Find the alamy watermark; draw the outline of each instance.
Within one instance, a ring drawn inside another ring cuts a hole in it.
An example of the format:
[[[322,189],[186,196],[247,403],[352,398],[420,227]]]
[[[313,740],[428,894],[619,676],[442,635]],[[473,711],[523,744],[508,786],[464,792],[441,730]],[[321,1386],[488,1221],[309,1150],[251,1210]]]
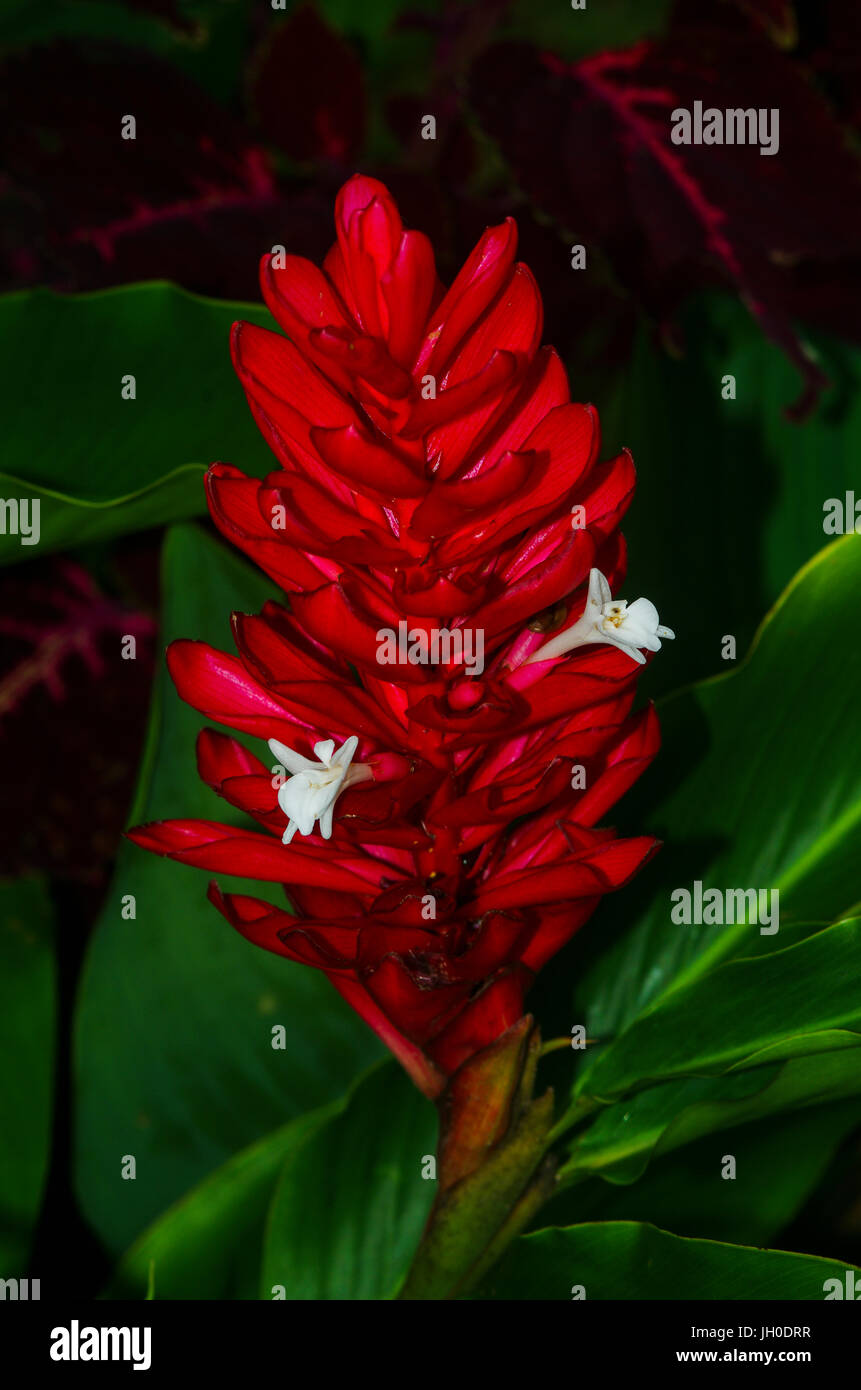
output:
[[[118,1361],[131,1362],[133,1370],[148,1370],[151,1365],[151,1327],[81,1326],[77,1319],[73,1319],[69,1327],[57,1326],[51,1332],[50,1358],[55,1361]]]
[[[732,108],[723,110],[711,107],[705,108],[702,101],[696,100],[692,109],[679,107],[673,110],[671,116],[671,142],[676,145],[759,145],[760,155],[775,155],[779,149],[779,108]]]
[[[672,923],[685,925],[698,924],[712,925],[759,924],[761,935],[774,935],[779,929],[779,889],[704,889],[702,881],[695,880],[692,889],[680,888],[673,890],[670,896],[674,905],[670,913]]]
[[[399,620],[398,629],[384,628],[377,631],[377,661],[382,664],[462,664],[469,675],[481,675],[484,669],[484,630],[480,628],[434,628],[430,629],[410,628],[407,620]]]
[[[15,498],[7,499],[0,498],[0,535],[17,535],[22,545],[38,545],[40,537],[40,499]]]
[[[40,1289],[40,1279],[0,1278],[0,1300],[25,1301],[39,1300],[41,1296]]]
[[[841,535],[855,533],[861,534],[861,493],[857,498],[854,491],[848,489],[843,498],[829,498],[823,504],[823,530],[826,535]]]

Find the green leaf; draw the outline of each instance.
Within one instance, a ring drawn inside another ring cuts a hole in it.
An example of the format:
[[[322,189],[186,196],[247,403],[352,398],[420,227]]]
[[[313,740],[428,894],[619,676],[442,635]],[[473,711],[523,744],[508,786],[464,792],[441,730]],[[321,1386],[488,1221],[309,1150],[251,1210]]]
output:
[[[475,1297],[497,1300],[571,1300],[574,1286],[584,1287],[586,1300],[822,1300],[826,1297],[825,1281],[836,1277],[843,1285],[847,1266],[836,1261],[807,1255],[680,1237],[647,1224],[634,1222],[607,1222],[544,1230],[519,1238]]]
[[[808,1054],[847,1044],[847,1031],[861,1046],[861,998],[857,987],[861,971],[861,919],[853,918],[821,931],[796,945],[757,958],[732,961],[675,989],[636,1018],[617,1040],[601,1050],[578,1088],[603,1099],[619,1096],[647,1083],[681,1076],[717,1074],[755,1062]]]
[[[663,747],[657,765],[666,790],[646,818],[642,798],[656,795],[648,773],[638,798],[629,799],[639,831],[648,829],[664,841],[664,849],[631,889],[602,911],[602,940],[625,924],[627,928],[594,969],[581,974],[580,1008],[587,1006],[589,1036],[612,1037],[648,1005],[731,956],[778,949],[788,926],[794,942],[803,932],[798,925],[812,919],[823,924],[846,914],[861,897],[861,742],[847,734],[855,725],[858,686],[861,681],[861,648],[846,638],[846,614],[853,612],[861,583],[861,538],[852,535],[826,548],[798,575],[764,623],[749,658],[731,674],[704,682],[662,704]],[[692,887],[697,879],[707,887],[778,890],[781,927],[777,935],[763,937],[756,925],[680,925],[671,920],[673,890]]]
[[[203,473],[212,460],[225,460],[262,475],[273,460],[255,427],[229,358],[229,326],[238,318],[273,325],[268,313],[259,306],[215,301],[191,295],[170,284],[157,282],[74,296],[61,295],[42,289],[0,297],[0,355],[7,403],[0,497],[40,501],[39,553],[134,531],[205,512]],[[32,558],[36,548],[15,534],[0,536],[0,561],[11,564]],[[122,399],[122,378],[134,375],[136,398]]]
[[[601,415],[603,452],[608,455],[627,445],[632,450],[640,483],[624,525],[630,559],[624,597],[648,596],[677,636],[651,665],[644,684],[651,693],[668,691],[725,667],[720,653],[725,634],[735,635],[739,655],[745,651],[760,619],[795,575],[829,538],[823,531],[824,502],[857,487],[857,462],[861,448],[861,351],[821,336],[816,343],[821,365],[834,384],[802,425],[787,420],[785,410],[800,394],[798,372],[739,302],[729,295],[697,298],[682,317],[682,350],[671,355],[656,344],[653,326],[642,320],[631,360],[612,380],[596,384],[593,397]],[[720,384],[727,373],[736,377],[736,400],[723,400]]]
[[[346,1110],[288,1155],[270,1209],[261,1278],[262,1298],[272,1298],[274,1289],[283,1286],[288,1300],[372,1300],[393,1298],[400,1287],[419,1242],[435,1193],[435,1181],[422,1177],[423,1164],[436,1153],[436,1111],[393,1062],[378,1067],[356,1087]]]
[[[5,1059],[0,1078],[0,1274],[7,1279],[25,1275],[33,1228],[39,1213],[50,1156],[54,1069],[56,992],[52,907],[43,883],[35,878],[0,883],[0,1055]]]
[[[232,1154],[297,1115],[339,1096],[358,1071],[380,1055],[381,1045],[320,973],[252,947],[230,928],[205,898],[206,876],[123,843],[110,892],[93,937],[83,977],[76,1030],[78,1187],[85,1212],[110,1249],[119,1254],[153,1218]],[[224,547],[190,525],[169,532],[163,560],[164,641],[180,636],[204,639],[231,650],[229,612],[258,610],[272,586]],[[197,777],[194,739],[204,720],[180,701],[164,668],[159,675],[132,822],[174,816],[231,820],[231,812]],[[273,899],[272,886],[231,879],[231,887]],[[121,1179],[121,1158],[128,1154],[137,1158],[135,1181]],[[272,1026],[286,1028],[286,1050],[272,1049]],[[123,898],[135,897],[136,920],[122,918]]]
[[[637,1220],[668,1228],[680,1235],[760,1245],[775,1243],[775,1238],[794,1218],[809,1195],[821,1180],[842,1140],[861,1123],[861,1100],[854,1098],[769,1118],[704,1136],[679,1151],[655,1158],[637,1181],[625,1185],[598,1177],[568,1188],[540,1213],[537,1225],[568,1225],[591,1221]],[[732,1155],[736,1161],[736,1178],[723,1179],[723,1156]]]
[[[844,1048],[734,1072],[722,1077],[683,1079],[657,1085],[607,1107],[570,1145],[571,1159],[559,1170],[562,1183],[599,1173],[610,1181],[625,1183],[636,1181],[654,1155],[668,1152],[712,1132],[776,1114],[861,1095],[861,1046],[850,1045],[857,1037],[847,1033]]]
[[[278,1174],[288,1154],[299,1150],[345,1104],[339,1101],[299,1117],[230,1159],[159,1218],[135,1243],[121,1261],[105,1294],[107,1298],[204,1299],[257,1299],[265,1217]]]

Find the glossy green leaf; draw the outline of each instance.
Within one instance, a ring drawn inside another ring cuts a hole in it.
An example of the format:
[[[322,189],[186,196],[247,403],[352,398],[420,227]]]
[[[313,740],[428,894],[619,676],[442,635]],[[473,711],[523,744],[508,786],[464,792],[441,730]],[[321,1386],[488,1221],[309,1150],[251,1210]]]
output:
[[[630,555],[624,597],[649,596],[678,637],[665,646],[643,681],[644,691],[664,692],[726,668],[721,648],[726,634],[736,637],[739,657],[745,652],[761,619],[803,565],[830,539],[823,529],[825,502],[853,490],[859,498],[857,461],[861,447],[861,352],[824,336],[814,346],[832,384],[808,419],[794,424],[785,413],[801,390],[797,371],[740,302],[729,296],[698,297],[681,317],[680,350],[670,353],[658,342],[652,325],[641,321],[631,359],[621,371],[595,384],[593,398],[600,412],[604,453],[631,448],[638,473],[637,491],[623,525]],[[722,381],[727,374],[735,377],[736,399],[723,399]]]
[[[842,1140],[861,1124],[861,1097],[854,1097],[714,1132],[653,1160],[635,1183],[622,1184],[597,1177],[568,1188],[539,1214],[536,1225],[568,1225],[591,1221],[637,1220],[672,1229],[678,1235],[760,1245],[783,1244],[778,1234],[790,1223],[824,1175]],[[724,1158],[729,1154],[735,1159],[735,1177],[724,1177]]]
[[[417,1248],[435,1193],[435,1180],[422,1174],[436,1153],[436,1110],[392,1061],[379,1066],[355,1089],[347,1109],[287,1156],[270,1210],[261,1279],[262,1297],[269,1298],[282,1289],[287,1300],[375,1300],[395,1297]]]
[[[111,537],[204,512],[203,470],[214,460],[232,461],[249,473],[264,473],[273,460],[252,420],[229,357],[230,324],[240,318],[273,326],[268,313],[259,306],[215,301],[195,296],[167,283],[154,282],[70,297],[42,289],[0,297],[0,353],[6,402],[0,497],[39,501],[39,538],[37,547],[12,534],[0,535],[0,562],[15,563],[72,544]],[[135,377],[135,399],[123,399],[123,377]]]
[[[828,1050],[834,1045],[844,1046],[849,1032],[861,1046],[861,996],[857,987],[861,972],[861,919],[855,918],[834,925],[793,946],[757,958],[734,960],[675,989],[637,1017],[616,1041],[601,1049],[579,1088],[604,1099],[619,1096],[645,1084],[681,1076],[718,1074],[743,1065]]]
[[[829,545],[799,574],[763,624],[749,657],[731,673],[698,685],[661,705],[664,745],[657,761],[657,788],[650,771],[626,808],[626,823],[654,832],[665,843],[662,852],[632,886],[601,910],[602,943],[617,936],[594,970],[582,972],[578,996],[592,1037],[610,1038],[653,1002],[729,957],[780,949],[785,928],[797,942],[800,923],[811,920],[825,923],[847,914],[861,896],[861,741],[852,737],[861,672],[861,648],[846,637],[846,614],[853,612],[861,586],[861,538],[852,535]],[[757,925],[680,924],[671,920],[676,888],[691,890],[697,880],[707,888],[778,891],[781,929],[776,935],[763,936]],[[647,816],[643,808],[650,796],[654,807]],[[584,1071],[597,1064],[599,1049]]]
[[[4,1060],[0,1077],[0,1278],[21,1278],[25,1273],[34,1224],[39,1213],[50,1156],[54,1071],[56,990],[52,907],[44,886],[35,878],[0,883],[0,1055]]]
[[[135,1243],[122,1260],[104,1296],[111,1298],[198,1299],[257,1299],[265,1217],[278,1174],[287,1156],[298,1149],[343,1106],[341,1101],[303,1115],[234,1156],[161,1216]]]
[[[585,1300],[823,1300],[827,1294],[826,1281],[835,1278],[844,1282],[847,1266],[836,1261],[800,1254],[680,1237],[651,1225],[633,1222],[606,1222],[543,1230],[518,1239],[475,1297],[499,1300],[571,1300],[578,1285],[585,1290]]]
[[[561,1170],[562,1181],[571,1181],[598,1173],[612,1181],[627,1183],[636,1181],[654,1155],[670,1152],[701,1136],[753,1120],[861,1095],[861,1049],[854,1034],[846,1034],[842,1048],[733,1072],[721,1077],[683,1079],[656,1085],[605,1108],[570,1144],[570,1158]]]
[[[151,1220],[232,1154],[297,1115],[339,1096],[361,1068],[380,1055],[382,1045],[341,999],[321,973],[256,949],[234,932],[206,899],[207,876],[124,843],[110,890],[88,954],[80,997],[76,1042],[78,1094],[77,1155],[78,1188],[86,1214],[109,1247],[119,1254]],[[167,535],[163,571],[163,639],[198,637],[231,650],[230,610],[256,611],[271,592],[271,584],[194,526],[182,526]],[[194,741],[205,720],[180,701],[164,668],[159,674],[139,787],[129,823],[172,816],[232,819],[231,810],[198,780]],[[229,887],[276,900],[274,887],[232,879]],[[124,1154],[137,1158],[135,1180],[120,1177]],[[272,1048],[272,1027],[286,1028],[286,1051]],[[136,919],[123,919],[123,898],[135,898]],[[265,745],[249,743],[264,757]]]

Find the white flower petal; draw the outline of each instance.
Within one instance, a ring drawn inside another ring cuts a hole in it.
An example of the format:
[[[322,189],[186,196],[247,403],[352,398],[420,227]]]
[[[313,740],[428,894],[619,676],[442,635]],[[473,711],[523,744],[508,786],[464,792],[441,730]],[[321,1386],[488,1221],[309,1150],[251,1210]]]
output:
[[[605,634],[594,640],[612,645],[626,654],[639,664],[645,664],[645,658],[635,645],[633,646],[616,635]]]
[[[327,760],[336,765],[343,767],[349,765],[358,747],[359,740],[357,736],[350,736],[336,753]]]
[[[319,741],[313,745],[313,750],[316,757],[327,766],[330,764],[335,747],[334,739]]]
[[[291,774],[314,768],[317,764],[298,753],[276,739],[268,739],[268,745],[270,750],[279,763],[285,767]]]
[[[661,649],[661,637],[673,639],[674,631],[659,624],[658,610],[650,600],[640,597],[629,605],[622,599],[613,600],[607,578],[594,567],[590,572],[588,595],[583,613],[575,623],[553,637],[528,658],[529,662],[547,661],[556,658],[585,645],[604,643],[623,651],[639,664],[646,664],[642,649],[655,652]]]
[[[278,789],[278,805],[289,820],[281,841],[288,845],[295,834],[309,835],[313,833],[315,823],[319,821],[319,832],[323,839],[331,839],[335,804],[340,793],[349,786],[373,777],[372,769],[366,764],[352,764],[351,760],[358,746],[358,736],[349,736],[336,752],[334,740],[320,740],[313,747],[319,761],[308,760],[277,740],[268,740],[271,751],[292,774]]]
[[[589,588],[587,602],[587,608],[591,603],[602,609],[611,599],[611,590],[607,579],[599,569],[593,567],[590,571]]]
[[[626,624],[631,620],[641,628],[647,631],[654,631],[658,624],[658,612],[654,604],[648,599],[641,597],[626,607]]]

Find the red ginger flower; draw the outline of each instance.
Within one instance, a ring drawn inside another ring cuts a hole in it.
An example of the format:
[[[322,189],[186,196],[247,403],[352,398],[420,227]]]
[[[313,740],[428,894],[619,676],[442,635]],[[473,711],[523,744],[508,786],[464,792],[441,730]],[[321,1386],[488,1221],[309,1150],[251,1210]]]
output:
[[[320,269],[298,256],[264,256],[261,269],[263,296],[287,337],[240,322],[232,330],[233,359],[253,413],[280,466],[261,482],[219,462],[206,475],[210,509],[216,525],[288,593],[288,604],[268,602],[260,616],[233,615],[238,658],[195,641],[174,642],[167,659],[180,696],[216,722],[268,741],[286,781],[231,737],[206,729],[197,742],[200,776],[226,799],[258,821],[264,833],[196,819],[155,823],[129,832],[137,843],[191,865],[283,884],[293,912],[211,885],[210,900],[250,942],[323,970],[430,1096],[441,1092],[447,1075],[522,1019],[524,994],[536,972],[587,919],[603,894],[624,884],[656,848],[651,838],[620,839],[597,824],[658,751],[655,712],[630,713],[643,646],[654,652],[668,632],[647,600],[610,601],[624,573],[624,546],[618,527],[635,485],[629,453],[601,464],[595,409],[571,402],[565,370],[553,349],[540,347],[543,304],[530,271],[516,261],[514,221],[487,230],[448,291],[437,280],[432,249],[422,232],[406,231],[384,185],[357,175],[340,191],[336,212],[337,241]]]

